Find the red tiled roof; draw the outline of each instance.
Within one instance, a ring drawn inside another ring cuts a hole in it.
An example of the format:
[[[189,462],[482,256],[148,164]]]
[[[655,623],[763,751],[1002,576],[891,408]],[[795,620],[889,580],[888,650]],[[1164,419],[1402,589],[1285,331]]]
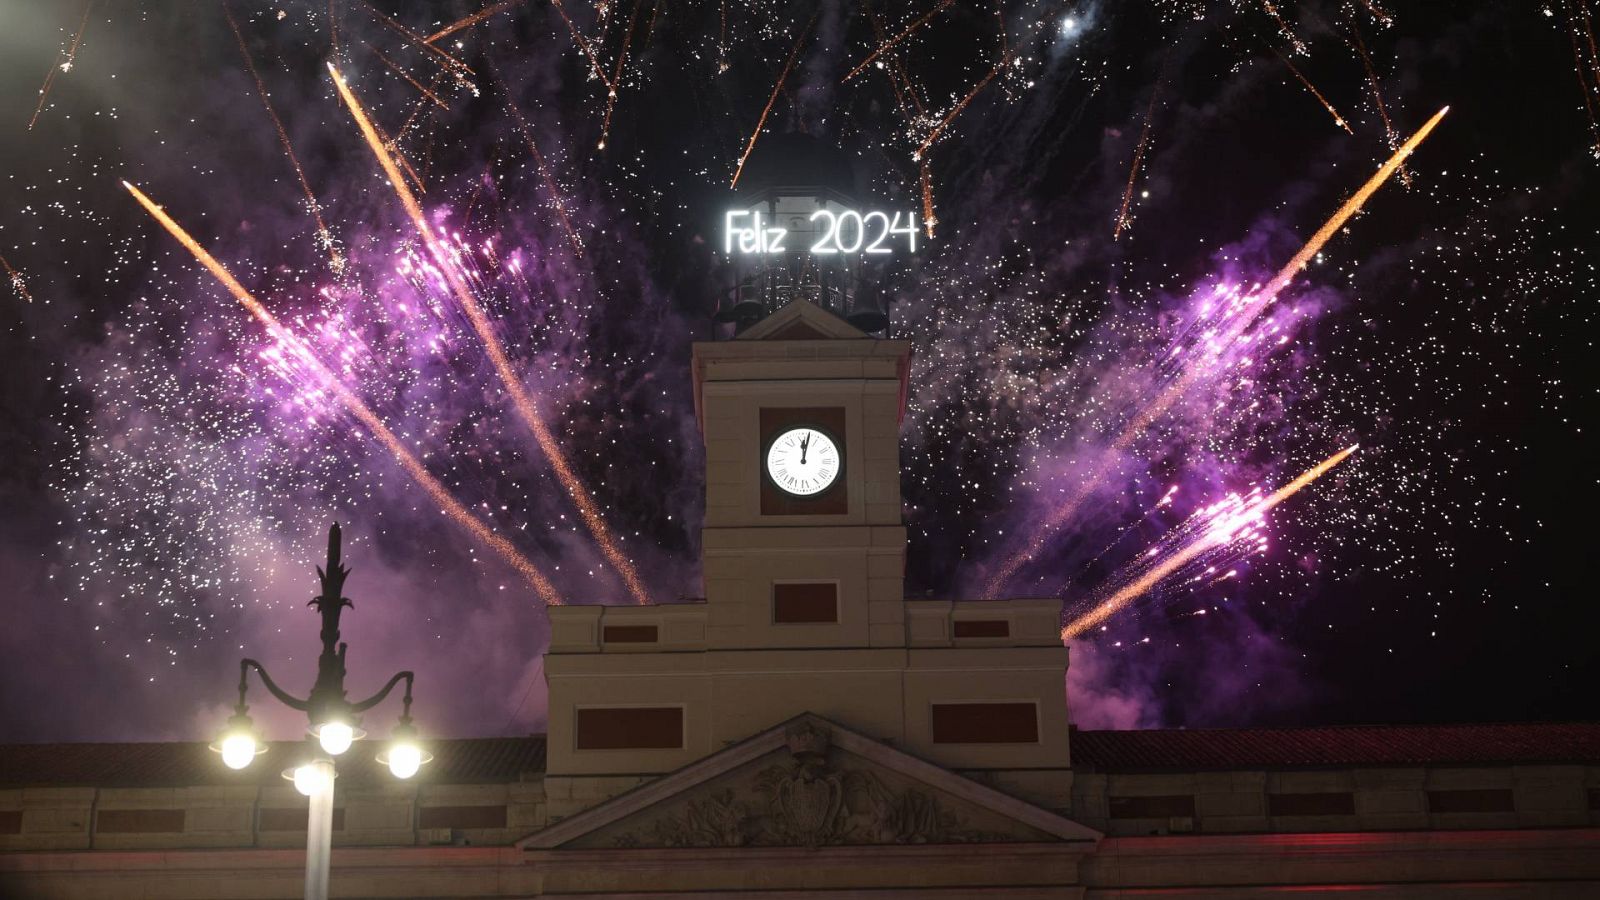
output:
[[[1395,765],[1559,763],[1600,764],[1600,723],[1525,723],[1513,724],[1420,725],[1121,731],[1072,731],[1071,750],[1073,766],[1108,771],[1145,770],[1202,770],[1295,767],[1345,767]]]
[[[271,742],[268,750],[243,771],[228,770],[205,743],[101,743],[0,745],[0,787],[31,785],[126,787],[245,785],[280,783],[281,772],[306,756],[306,742]],[[543,773],[545,766],[545,738],[541,734],[528,737],[426,740],[426,747],[436,758],[419,773],[418,780],[450,784],[511,782]],[[341,784],[366,783],[390,777],[373,759],[384,743],[367,739],[339,758],[338,768]]]

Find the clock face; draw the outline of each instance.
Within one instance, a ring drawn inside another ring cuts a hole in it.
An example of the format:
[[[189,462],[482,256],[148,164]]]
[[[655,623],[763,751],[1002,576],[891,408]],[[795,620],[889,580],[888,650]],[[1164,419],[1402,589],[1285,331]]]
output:
[[[796,427],[782,432],[768,444],[765,463],[767,475],[779,489],[794,496],[811,496],[826,490],[834,484],[842,468],[842,460],[838,446],[827,433],[813,427]]]

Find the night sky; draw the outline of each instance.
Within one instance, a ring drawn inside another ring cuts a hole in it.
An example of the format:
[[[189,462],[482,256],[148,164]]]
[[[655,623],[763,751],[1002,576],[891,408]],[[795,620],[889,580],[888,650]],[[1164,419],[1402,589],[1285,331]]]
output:
[[[398,667],[417,670],[417,723],[436,735],[512,734],[543,730],[543,582],[562,603],[633,603],[623,571],[598,546],[611,539],[654,603],[697,596],[702,467],[688,374],[689,343],[728,335],[711,321],[735,276],[720,248],[730,182],[770,101],[757,141],[799,131],[848,155],[864,206],[937,218],[932,238],[864,266],[863,293],[890,302],[891,335],[911,340],[915,360],[902,438],[909,597],[982,598],[1003,572],[1003,595],[1063,597],[1074,650],[1070,697],[1082,728],[1596,718],[1600,607],[1586,568],[1597,489],[1592,424],[1600,210],[1600,7],[1591,0],[1541,3],[967,0],[863,4],[806,0],[647,0],[401,3],[349,0],[260,3],[0,0],[0,356],[0,553],[8,621],[0,633],[0,740],[200,739],[222,726],[242,654],[302,692],[314,676],[316,618],[306,610],[329,522],[345,525],[351,693],[366,694]],[[1406,163],[1281,291],[1260,290],[1399,145],[1447,104],[1451,110]],[[334,87],[331,61],[378,125],[440,243],[423,242]],[[270,333],[121,187],[125,178],[163,206],[283,324]],[[450,280],[465,284],[553,442],[540,446]],[[461,509],[450,516],[331,386],[334,380],[387,428]],[[1259,500],[1352,444],[1355,453],[1269,510]],[[1187,560],[1087,628],[1082,617],[1178,557]],[[280,737],[297,726],[263,697],[253,710]],[[562,456],[598,514],[586,519],[552,455]],[[427,45],[424,38],[490,6],[494,12]],[[497,553],[466,521],[510,547]]]

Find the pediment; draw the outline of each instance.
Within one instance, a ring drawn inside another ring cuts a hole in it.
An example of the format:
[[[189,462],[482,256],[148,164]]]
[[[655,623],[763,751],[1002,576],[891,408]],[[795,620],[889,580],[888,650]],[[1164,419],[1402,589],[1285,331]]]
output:
[[[842,318],[806,300],[797,299],[738,335],[737,340],[804,340],[867,339],[871,336],[857,329]]]
[[[1052,843],[1099,840],[1098,832],[808,713],[551,826],[517,843],[521,849],[592,849],[697,847],[797,847],[973,843]]]

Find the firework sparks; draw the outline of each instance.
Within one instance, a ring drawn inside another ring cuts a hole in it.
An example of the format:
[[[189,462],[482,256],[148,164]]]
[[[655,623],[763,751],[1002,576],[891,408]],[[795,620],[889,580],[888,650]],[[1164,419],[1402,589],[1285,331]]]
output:
[[[424,39],[424,43],[431,44],[458,31],[469,28],[505,11],[524,4],[527,0],[502,0],[502,2],[492,4],[447,26]]]
[[[1301,55],[1308,55],[1307,45],[1301,41],[1281,14],[1272,0],[1261,0],[1261,4],[1264,10],[1274,21],[1283,37],[1290,42],[1295,52]]]
[[[649,597],[632,564],[621,552],[588,491],[570,465],[564,452],[539,413],[537,406],[513,368],[493,327],[449,254],[435,235],[416,199],[410,192],[356,97],[338,70],[330,63],[328,67],[341,96],[400,199],[404,207],[482,343],[519,413],[531,431],[607,559],[622,578],[638,604],[649,603]]]
[[[1207,341],[1207,349],[1185,365],[1171,384],[1138,411],[1112,442],[1108,451],[1041,524],[1024,547],[1007,558],[987,580],[983,596],[994,598],[1024,563],[1039,552],[1050,535],[1076,513],[1091,491],[1106,477],[1110,460],[1120,455],[1161,416],[1198,383],[1214,375],[1220,354],[1232,348],[1298,273],[1304,269],[1334,235],[1396,171],[1399,166],[1432,131],[1450,108],[1446,106],[1434,115],[1357,190],[1265,286],[1234,303],[1232,317]]]
[[[93,0],[86,0],[82,17],[77,30],[67,50],[59,54],[53,62],[39,91],[39,98],[34,112],[26,129],[32,131],[46,103],[50,89],[57,74],[67,72],[71,70],[90,16]]]
[[[562,0],[552,0],[553,5],[560,15],[567,27],[575,43],[579,46],[590,62],[592,75],[603,83],[610,94],[615,92],[616,86],[608,79],[598,58],[590,44],[576,27],[566,10]]]
[[[1208,511],[1207,521],[1197,537],[1170,555],[1146,567],[1139,575],[1117,589],[1087,612],[1066,625],[1061,634],[1063,642],[1069,640],[1098,625],[1155,586],[1165,578],[1206,552],[1235,540],[1241,531],[1255,526],[1267,512],[1339,464],[1359,447],[1355,444],[1331,456],[1267,496],[1242,504],[1226,504]]]
[[[458,75],[470,75],[474,72],[458,59],[427,41],[425,37],[397,21],[376,8],[369,2],[363,0],[362,5],[378,22],[403,37],[413,45],[434,56],[442,63],[456,71]]]
[[[420,95],[441,109],[449,109],[448,105],[433,91],[419,82],[385,54],[368,42],[365,46],[378,57],[388,69],[400,77],[418,91]]]
[[[345,408],[367,428],[451,519],[497,553],[526,579],[547,605],[561,605],[561,599],[543,573],[505,538],[497,534],[458,502],[374,412],[324,363],[297,337],[287,329],[218,261],[159,206],[132,184],[124,181],[123,185],[158,223],[185,247],[266,328],[278,347],[314,372]]]
[[[1381,90],[1378,76],[1360,33],[1359,28],[1352,19],[1350,26],[1354,46],[1361,61],[1385,131],[1387,145],[1392,152],[1398,145],[1398,137],[1390,118]],[[1398,174],[1405,186],[1411,187],[1411,179],[1409,171],[1402,163],[1398,170]]]
[[[1285,55],[1274,48],[1269,48],[1285,65],[1295,77],[1330,114],[1337,125],[1348,133],[1354,135],[1353,129],[1324,96],[1293,64]]]
[[[1587,29],[1590,57],[1586,64],[1583,45],[1580,41],[1580,30],[1578,17],[1574,15],[1571,4],[1564,1],[1563,6],[1568,22],[1568,33],[1574,60],[1575,75],[1578,79],[1592,138],[1591,153],[1595,158],[1600,159],[1600,116],[1596,112],[1597,99],[1600,95],[1600,49],[1597,49],[1591,29]],[[1589,25],[1590,21],[1587,6],[1580,1],[1578,8],[1582,14],[1585,26]]]
[[[527,146],[543,183],[550,198],[550,202],[576,256],[581,258],[584,254],[584,244],[570,220],[567,199],[557,184],[550,166],[536,141],[532,130],[496,67],[491,63],[490,71],[496,81],[519,132]]]
[[[4,257],[0,255],[0,267],[4,268],[12,288],[25,300],[31,304],[34,300],[27,288],[22,275]]]
[[[1153,118],[1164,78],[1158,77],[1151,96],[1130,170],[1121,205],[1114,225],[1113,240],[1119,239],[1121,234],[1131,223],[1129,212],[1137,178],[1149,143]],[[1165,61],[1161,71],[1165,73]]]
[[[841,79],[841,83],[848,82],[863,71],[882,54],[900,43],[952,4],[955,0],[941,0],[936,6],[916,19],[891,39],[883,42]]]
[[[295,172],[311,214],[316,225],[318,242],[329,254],[330,265],[335,274],[343,273],[345,262],[337,244],[321,215],[321,207],[310,185],[304,170],[294,150],[284,126],[271,103],[269,94],[255,66],[237,23],[228,6],[225,2],[222,7],[248,71],[256,87],[258,95],[278,135],[281,145]]]
[[[739,159],[730,183],[730,189],[736,187],[747,159],[754,148],[775,102],[782,90],[785,81],[793,68],[800,51],[816,20],[815,13],[800,33],[765,105],[747,144]]]
[[[613,87],[608,93],[601,134],[597,146],[598,150],[604,150],[610,130],[612,118],[625,65],[634,29],[642,0],[635,0],[616,62],[611,82]]]
[[[950,124],[994,78],[1009,64],[1011,57],[1009,52],[1002,52],[1000,58],[989,72],[973,86],[971,90],[953,107],[928,135],[919,148],[913,155],[913,160],[921,160],[935,141],[943,134]]]

